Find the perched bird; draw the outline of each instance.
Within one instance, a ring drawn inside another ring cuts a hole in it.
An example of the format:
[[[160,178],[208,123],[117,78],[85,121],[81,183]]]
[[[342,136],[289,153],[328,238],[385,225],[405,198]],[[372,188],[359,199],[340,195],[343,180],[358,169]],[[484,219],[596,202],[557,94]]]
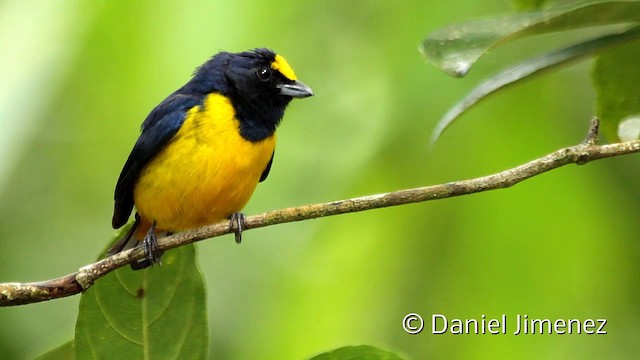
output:
[[[106,253],[111,255],[142,242],[147,258],[131,265],[134,269],[146,267],[158,262],[161,254],[157,249],[157,234],[191,229],[229,218],[231,227],[236,222],[236,241],[240,241],[244,217],[240,212],[250,198],[257,184],[267,178],[273,161],[276,137],[275,131],[283,116],[286,107],[293,98],[304,98],[314,95],[310,88],[297,80],[295,73],[283,57],[266,48],[237,53],[220,52],[198,68],[189,82],[170,95],[151,111],[141,126],[141,133],[122,170],[115,189],[115,202],[112,226],[118,229],[127,223],[134,206],[136,210],[135,222],[130,231]]]

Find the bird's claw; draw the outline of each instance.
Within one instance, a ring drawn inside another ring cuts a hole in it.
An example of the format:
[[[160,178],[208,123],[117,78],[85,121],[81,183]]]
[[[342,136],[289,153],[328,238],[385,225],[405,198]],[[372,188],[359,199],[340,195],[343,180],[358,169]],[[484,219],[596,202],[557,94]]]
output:
[[[147,233],[142,243],[143,251],[144,249],[145,258],[132,263],[130,267],[134,270],[144,269],[151,266],[157,265],[161,265],[161,257],[164,251],[160,251],[158,248],[157,236],[155,232],[155,224],[153,224]]]
[[[235,238],[235,243],[240,244],[242,240],[242,231],[246,224],[245,221],[245,215],[240,212],[236,212],[231,215],[230,220],[229,229],[234,230]]]
[[[160,264],[161,254],[158,249],[157,237],[155,233],[148,233],[145,237],[143,241],[143,247],[145,255],[145,260],[147,260],[152,264],[150,265]]]

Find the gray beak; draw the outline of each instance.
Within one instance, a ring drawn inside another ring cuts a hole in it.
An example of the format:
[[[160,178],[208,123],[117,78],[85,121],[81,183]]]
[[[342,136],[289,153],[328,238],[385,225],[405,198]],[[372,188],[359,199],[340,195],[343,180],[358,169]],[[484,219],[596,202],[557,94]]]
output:
[[[304,98],[309,97],[314,95],[312,89],[303,83],[298,81],[294,81],[293,83],[276,85],[280,90],[280,95],[287,96],[294,98]]]

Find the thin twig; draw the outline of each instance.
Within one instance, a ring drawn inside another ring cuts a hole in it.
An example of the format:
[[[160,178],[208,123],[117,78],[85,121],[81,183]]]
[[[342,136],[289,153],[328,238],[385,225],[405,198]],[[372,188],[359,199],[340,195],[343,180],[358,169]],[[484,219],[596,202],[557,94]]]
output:
[[[510,187],[526,179],[569,164],[581,165],[594,160],[640,152],[640,140],[604,145],[597,144],[599,122],[595,118],[591,123],[587,139],[580,144],[559,150],[545,156],[508,170],[483,177],[418,188],[330,202],[289,208],[247,217],[245,230],[279,224],[393,206],[439,199]],[[8,283],[0,284],[0,306],[9,306],[39,302],[74,295],[90,287],[96,280],[114,270],[144,257],[143,250],[139,247],[116,254],[81,268],[78,272],[56,279],[33,283]],[[233,232],[227,220],[219,223],[180,233],[160,239],[158,243],[159,250],[166,250],[205,239]]]

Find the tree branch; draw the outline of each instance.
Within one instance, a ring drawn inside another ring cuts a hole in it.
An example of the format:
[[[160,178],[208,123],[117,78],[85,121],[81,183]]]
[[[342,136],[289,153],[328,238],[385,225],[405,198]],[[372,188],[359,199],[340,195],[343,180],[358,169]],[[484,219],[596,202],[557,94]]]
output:
[[[594,160],[640,152],[640,140],[604,145],[597,145],[599,120],[593,118],[588,134],[583,143],[556,151],[545,156],[508,170],[479,178],[368,196],[317,204],[289,208],[247,217],[245,230],[279,224],[393,206],[433,200],[510,187],[526,179],[569,164],[582,165]],[[8,283],[0,284],[0,306],[11,306],[38,302],[70,296],[88,289],[96,280],[114,270],[144,257],[144,251],[138,247],[114,255],[79,269],[79,271],[60,278],[34,283]],[[183,245],[233,232],[227,220],[216,224],[176,234],[159,239],[158,246],[160,250],[166,250]]]

